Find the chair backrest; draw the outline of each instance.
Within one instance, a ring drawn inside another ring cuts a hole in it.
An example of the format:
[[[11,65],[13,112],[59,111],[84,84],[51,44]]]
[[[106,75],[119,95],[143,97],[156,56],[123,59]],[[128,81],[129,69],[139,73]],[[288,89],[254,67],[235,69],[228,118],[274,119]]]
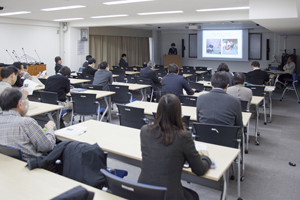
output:
[[[151,83],[150,79],[138,78],[137,79],[137,84],[150,85],[151,85]],[[146,90],[147,95],[148,94],[152,92],[152,87],[147,87]]]
[[[164,72],[160,71],[156,71],[157,76],[159,77],[163,77],[167,75],[167,73],[163,71]]]
[[[57,105],[58,103],[58,96],[56,92],[43,91],[39,91],[39,94],[42,102],[45,103]]]
[[[112,66],[113,68],[113,70],[122,71],[122,68],[119,66]]]
[[[158,103],[160,99],[163,95],[167,94],[168,93],[159,90],[157,91],[153,91],[153,93],[154,99],[153,97],[155,103],[156,101]]]
[[[108,187],[109,191],[110,191],[115,195],[128,199],[133,200],[141,200],[139,199],[148,200],[165,200],[166,198],[167,187],[161,187],[155,186],[139,183],[123,179],[112,174],[101,168],[101,172],[105,177]]]
[[[264,83],[264,79],[258,78],[246,78],[246,82],[254,85],[263,85]]]
[[[103,86],[88,84],[84,84],[83,83],[82,88],[85,88],[91,90],[103,90]]]
[[[204,90],[204,85],[200,83],[190,82],[189,83],[190,87],[195,89],[201,92],[202,91]]]
[[[0,145],[0,153],[1,153],[8,156],[18,159],[22,161],[23,161],[22,153],[20,149],[13,147],[2,145]]]
[[[94,76],[92,75],[83,74],[83,79],[86,79],[91,81],[89,82],[88,83],[92,84],[94,79]]]
[[[253,96],[264,96],[264,95],[265,91],[264,93],[265,87],[266,86],[244,86],[252,90]]]
[[[182,118],[182,122],[184,122],[187,128],[188,127],[189,127],[190,120],[190,116],[188,116],[184,115]],[[154,118],[154,120],[156,116],[156,112],[152,112]]]
[[[45,86],[47,79],[43,78],[39,78],[40,82],[42,82]]]
[[[80,67],[78,71],[78,72],[82,73],[82,70],[85,68],[81,67]]]
[[[127,77],[127,83],[137,83],[136,76],[134,75],[129,75],[125,76]]]
[[[183,69],[183,74],[195,74],[195,70],[194,69],[184,68]]]
[[[80,79],[84,79],[83,74],[81,73],[77,73],[77,78]]]
[[[248,105],[248,101],[242,100],[240,98],[242,112],[249,112]]]
[[[182,66],[183,69],[187,69],[194,70],[194,67],[192,66]]]
[[[124,70],[127,71],[134,71],[133,68],[134,67],[124,67]]]
[[[207,71],[207,67],[197,66],[195,67],[196,71]]]
[[[112,102],[117,103],[124,104],[129,103],[130,96],[129,91],[129,86],[116,85],[109,85],[110,91],[112,91],[116,93],[112,95],[111,94],[111,98]]]
[[[144,115],[144,109],[121,105],[117,105],[119,113],[120,125],[129,127],[139,129],[144,125],[146,124],[144,120],[145,116]]]
[[[181,101],[184,107],[185,106],[189,106],[196,107],[197,97],[196,97],[181,95]]]
[[[213,75],[204,75],[203,78],[204,76],[204,81],[210,81],[212,76]]]
[[[71,95],[73,103],[73,112],[74,114],[83,115],[90,115],[97,114],[97,104],[95,103],[96,101],[96,94],[78,93],[71,93]]]
[[[164,69],[164,65],[155,65],[155,68],[158,69]]]
[[[125,76],[125,71],[119,70],[113,70],[113,72],[112,70],[113,74],[118,75],[120,75],[114,79],[116,79],[116,82],[124,82]]]
[[[238,130],[239,132],[240,127],[236,126],[229,126],[221,125],[209,124],[197,123],[193,123],[195,128],[196,134],[195,132],[196,138],[196,140],[199,141],[214,144],[233,148],[237,148]]]

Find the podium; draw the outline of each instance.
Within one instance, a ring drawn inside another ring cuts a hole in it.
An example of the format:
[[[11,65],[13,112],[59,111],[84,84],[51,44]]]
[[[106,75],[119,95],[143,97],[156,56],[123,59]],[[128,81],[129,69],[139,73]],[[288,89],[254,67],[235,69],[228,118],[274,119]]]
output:
[[[175,63],[179,68],[180,70],[182,67],[182,56],[180,55],[163,55],[163,62],[164,66],[169,66],[169,64]]]

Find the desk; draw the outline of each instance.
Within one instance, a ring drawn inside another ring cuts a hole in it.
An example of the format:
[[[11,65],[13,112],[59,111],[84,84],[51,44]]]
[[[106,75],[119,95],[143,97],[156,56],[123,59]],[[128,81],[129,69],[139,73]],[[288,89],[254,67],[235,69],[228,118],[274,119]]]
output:
[[[203,84],[205,88],[206,87],[212,87],[211,84],[211,82],[209,81],[198,81],[197,83]]]
[[[125,74],[128,75],[135,75],[140,73],[141,72],[133,71],[125,71]]]
[[[257,139],[257,136],[259,136],[258,128],[259,112],[259,107],[260,101],[261,103],[264,99],[264,97],[256,96],[252,96],[251,104],[256,106],[256,110],[257,114],[255,128],[255,144],[258,145],[259,145],[259,143]],[[248,148],[249,134],[249,133],[247,133],[247,146]],[[264,115],[265,113],[265,108],[264,110]]]
[[[7,156],[0,153],[0,178],[1,180],[0,185],[0,189],[1,199],[6,199],[21,200],[25,199],[36,200],[51,199],[77,186],[81,185],[86,189],[95,193],[94,200],[101,200],[105,199],[110,200],[120,200],[124,198],[122,198],[87,185],[62,176],[52,172],[47,171],[43,169],[35,169],[30,171],[27,167],[25,167],[27,163]]]
[[[147,96],[146,92],[146,88],[151,87],[151,85],[136,84],[130,83],[116,82],[111,83],[114,85],[128,86],[129,87],[128,89],[133,91],[136,90],[141,90],[142,96],[141,102],[142,101],[147,100],[146,96]]]
[[[138,129],[130,128],[114,124],[101,122],[94,120],[89,120],[82,123],[79,125],[89,127],[84,134],[75,136],[65,135],[56,133],[55,132],[56,136],[75,141],[79,141],[84,142],[91,144],[97,143],[103,150],[119,155],[123,157],[136,160],[138,162],[137,166],[141,167],[140,166],[142,158],[140,146],[140,130]],[[224,200],[226,196],[226,189],[227,185],[226,172],[230,165],[239,154],[240,150],[206,143],[207,145],[207,149],[211,158],[215,161],[217,168],[209,170],[206,174],[201,177],[195,176],[191,171],[191,169],[183,169],[183,175],[188,179],[194,179],[193,182],[198,180],[202,178],[207,179],[213,181],[219,181],[222,176],[224,180],[223,195]],[[194,143],[200,143],[199,141]]]
[[[56,126],[58,130],[60,127],[60,111],[57,110],[59,110],[64,107],[60,105],[58,105],[48,104],[39,102],[29,101],[29,108],[25,116],[30,117],[38,115],[45,113],[49,113],[48,114],[49,119],[55,122],[56,121]],[[52,112],[54,111],[58,111],[56,113],[56,120],[54,120],[51,113]]]
[[[69,78],[70,82],[70,84],[74,85],[72,84],[77,84],[89,82],[91,81],[87,79],[77,79]]]
[[[44,84],[43,86],[39,85],[35,87],[34,90],[35,91],[40,90],[44,90],[45,88]]]
[[[119,77],[119,75],[113,74],[112,76],[113,78],[114,83],[115,82],[117,77]]]

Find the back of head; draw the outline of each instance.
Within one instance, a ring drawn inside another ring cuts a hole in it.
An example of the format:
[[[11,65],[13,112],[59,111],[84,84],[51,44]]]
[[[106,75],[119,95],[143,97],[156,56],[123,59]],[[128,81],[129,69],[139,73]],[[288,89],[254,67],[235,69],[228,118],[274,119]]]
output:
[[[101,63],[98,65],[99,70],[100,69],[106,69],[108,67],[108,63],[105,61]]]
[[[89,58],[88,63],[89,64],[97,63],[95,62],[97,61],[93,58]]]
[[[69,77],[71,73],[71,71],[69,67],[65,66],[64,66],[60,69],[59,73],[60,73],[64,76],[65,76]]]
[[[14,73],[16,76],[18,72],[18,70],[15,66],[11,65],[12,66],[4,67],[2,68],[1,73],[1,77],[4,79],[8,78],[10,75]]]
[[[28,67],[26,63],[23,63],[23,67],[24,69],[28,69]]]
[[[55,59],[55,63],[58,63],[61,59],[61,57],[60,56],[56,56]]]
[[[176,46],[175,43],[172,43],[171,46],[173,47],[174,46],[175,47]]]
[[[0,98],[0,107],[1,107],[3,111],[8,111],[12,109],[17,108],[17,106],[19,102],[19,100],[21,100],[23,96],[22,92],[18,89],[14,88],[7,88],[1,93]]]
[[[245,84],[244,83],[246,80],[246,78],[244,74],[245,73],[240,72],[236,72],[234,75],[233,80],[232,78],[233,85]]]
[[[173,63],[174,64],[170,64],[168,69],[169,73],[173,73],[177,74],[179,70],[179,69],[177,65]]]
[[[222,72],[218,72],[214,74],[211,78],[211,85],[215,88],[219,88],[224,89],[228,86],[229,82],[229,78],[226,73]]]
[[[253,61],[251,64],[252,67],[255,67],[260,68],[260,63],[257,61]]]
[[[86,60],[88,60],[93,57],[91,55],[87,55],[86,58]]]
[[[147,64],[147,66],[151,68],[157,64],[153,61],[149,61]]]
[[[227,64],[223,63],[222,63],[218,66],[217,71],[219,72],[226,71],[224,72],[229,72],[229,68]]]
[[[22,67],[22,63],[20,62],[14,62],[13,65],[14,66],[18,69],[21,70],[22,69],[21,65]]]

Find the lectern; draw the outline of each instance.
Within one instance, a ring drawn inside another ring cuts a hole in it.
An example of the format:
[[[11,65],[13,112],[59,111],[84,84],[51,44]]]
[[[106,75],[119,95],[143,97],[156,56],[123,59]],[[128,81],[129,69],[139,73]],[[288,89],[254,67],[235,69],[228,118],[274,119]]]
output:
[[[165,55],[164,54],[163,59],[164,66],[170,66],[168,65],[174,63],[181,69],[182,67],[182,63],[181,65],[182,61],[182,56],[180,55]]]

